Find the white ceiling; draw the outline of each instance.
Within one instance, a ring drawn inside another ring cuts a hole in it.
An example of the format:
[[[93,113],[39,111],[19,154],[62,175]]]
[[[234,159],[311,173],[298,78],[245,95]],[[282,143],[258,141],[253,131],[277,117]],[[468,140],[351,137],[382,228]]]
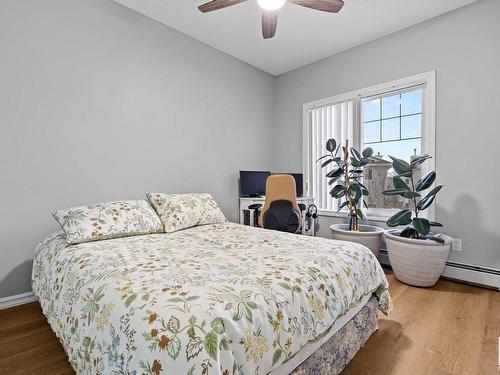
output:
[[[209,13],[203,14],[196,9],[204,0],[114,0],[119,3],[252,65],[274,75],[279,75],[323,58],[421,22],[470,3],[477,0],[345,0],[344,8],[337,14],[333,14],[312,10],[288,3],[280,10],[276,38],[264,40],[261,33],[261,12],[256,0],[249,0],[244,3]]]

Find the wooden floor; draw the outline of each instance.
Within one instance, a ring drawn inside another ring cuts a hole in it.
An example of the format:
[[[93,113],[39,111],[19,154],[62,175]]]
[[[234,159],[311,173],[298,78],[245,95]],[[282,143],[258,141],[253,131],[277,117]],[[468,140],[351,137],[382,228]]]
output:
[[[439,375],[444,374],[487,375],[500,374],[498,341],[500,336],[500,292],[445,280],[441,280],[432,288],[428,289],[408,286],[397,281],[393,275],[388,275],[394,306],[393,314],[388,318],[379,313],[379,330],[373,334],[365,345],[342,373],[342,375],[411,374]]]
[[[400,283],[392,275],[388,275],[394,304],[394,311],[390,319],[380,314],[379,331],[375,333],[344,371],[343,375],[431,374],[435,375],[446,374],[487,375],[500,374],[498,367],[498,339],[500,335],[500,292],[443,280],[431,289],[414,288]],[[37,302],[0,311],[0,374],[73,374],[64,351],[46,321]]]

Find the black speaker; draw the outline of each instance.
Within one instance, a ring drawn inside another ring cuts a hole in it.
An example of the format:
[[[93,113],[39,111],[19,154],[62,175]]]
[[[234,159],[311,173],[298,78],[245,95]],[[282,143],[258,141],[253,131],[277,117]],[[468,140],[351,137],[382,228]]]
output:
[[[243,212],[243,224],[246,225],[250,225],[250,210],[246,209],[244,209]]]

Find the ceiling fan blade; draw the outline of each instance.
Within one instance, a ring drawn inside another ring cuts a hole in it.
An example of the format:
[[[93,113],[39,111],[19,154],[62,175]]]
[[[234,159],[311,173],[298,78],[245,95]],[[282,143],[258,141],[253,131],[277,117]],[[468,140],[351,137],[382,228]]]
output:
[[[214,0],[203,4],[198,7],[199,10],[204,13],[213,11],[217,10],[234,5],[247,1],[245,0]]]
[[[262,32],[264,39],[269,39],[274,37],[276,32],[278,16],[278,11],[276,10],[271,11],[267,10],[263,10],[262,17]]]
[[[321,11],[335,13],[339,12],[342,8],[344,4],[344,0],[289,0],[291,3],[309,8]]]

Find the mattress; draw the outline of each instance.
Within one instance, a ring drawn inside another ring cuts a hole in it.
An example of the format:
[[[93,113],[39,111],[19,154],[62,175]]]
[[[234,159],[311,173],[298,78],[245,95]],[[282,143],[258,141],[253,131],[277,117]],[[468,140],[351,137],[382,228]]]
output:
[[[356,308],[362,306],[362,300],[373,293],[377,296],[379,309],[385,313],[390,311],[391,305],[387,280],[377,260],[369,250],[357,244],[271,231],[230,223],[196,227],[172,233],[148,235],[68,245],[61,233],[50,235],[39,244],[35,253],[32,285],[49,323],[61,342],[75,371],[79,374],[225,374],[249,374],[286,373],[300,351],[315,350]]]

